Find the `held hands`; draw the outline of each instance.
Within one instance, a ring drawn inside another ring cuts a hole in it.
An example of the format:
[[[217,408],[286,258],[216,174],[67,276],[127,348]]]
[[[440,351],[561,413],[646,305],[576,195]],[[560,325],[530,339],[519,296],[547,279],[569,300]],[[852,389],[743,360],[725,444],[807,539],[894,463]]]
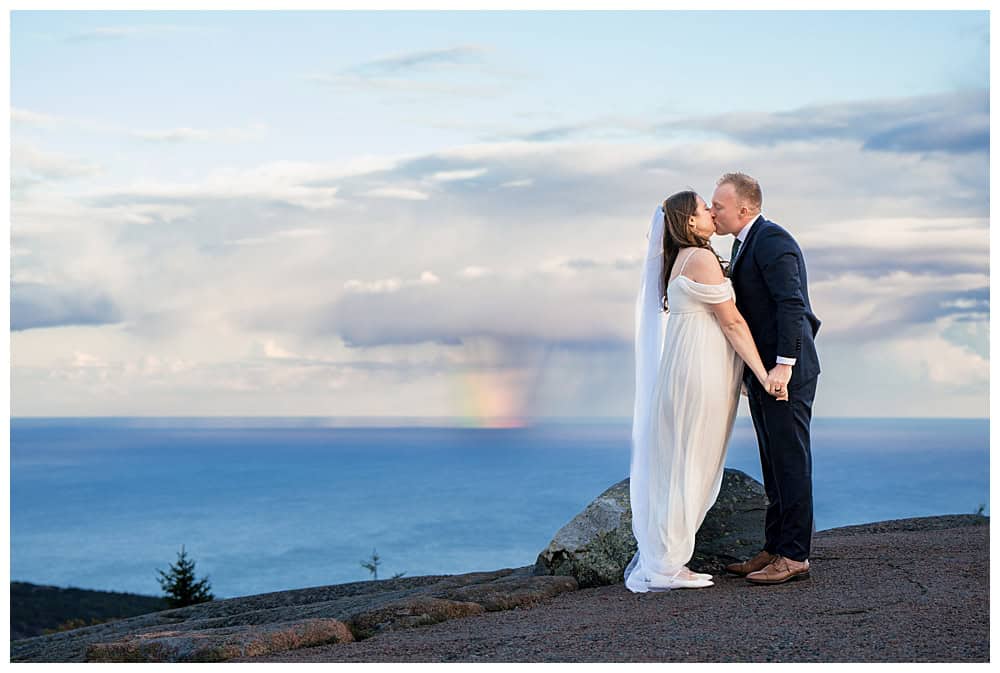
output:
[[[764,390],[778,401],[788,401],[788,396],[787,385],[783,384],[780,392],[775,390],[775,383],[770,381],[770,377],[773,372],[767,372],[763,370],[755,376],[760,385]],[[747,394],[746,387],[744,383],[743,390],[743,394]]]
[[[777,364],[774,368],[769,371],[765,380],[762,385],[768,393],[780,401],[788,401],[788,386],[792,373],[792,365]]]

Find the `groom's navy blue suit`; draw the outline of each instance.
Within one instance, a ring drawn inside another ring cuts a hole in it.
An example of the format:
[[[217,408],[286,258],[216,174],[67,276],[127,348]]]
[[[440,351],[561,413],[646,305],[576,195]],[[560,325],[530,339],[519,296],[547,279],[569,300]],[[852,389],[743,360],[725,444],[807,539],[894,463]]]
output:
[[[821,322],[812,312],[808,295],[806,270],[801,250],[792,236],[778,225],[760,215],[749,231],[730,269],[730,275],[736,295],[736,305],[748,325],[765,367],[769,370],[775,366],[777,357],[796,358],[788,386],[789,401],[778,401],[766,392],[747,366],[743,376],[759,447],[765,490],[769,501],[765,521],[765,550],[799,561],[809,557],[813,524],[810,434],[812,407],[820,367],[814,341]]]

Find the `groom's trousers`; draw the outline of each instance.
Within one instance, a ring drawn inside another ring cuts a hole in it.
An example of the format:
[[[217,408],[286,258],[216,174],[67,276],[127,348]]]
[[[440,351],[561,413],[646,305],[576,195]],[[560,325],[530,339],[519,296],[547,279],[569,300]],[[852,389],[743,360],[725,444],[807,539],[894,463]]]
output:
[[[765,519],[765,550],[798,561],[807,559],[810,553],[813,524],[812,469],[810,441],[810,424],[817,377],[789,387],[789,401],[777,401],[753,377],[747,388],[750,411],[757,436],[765,490],[769,502]]]

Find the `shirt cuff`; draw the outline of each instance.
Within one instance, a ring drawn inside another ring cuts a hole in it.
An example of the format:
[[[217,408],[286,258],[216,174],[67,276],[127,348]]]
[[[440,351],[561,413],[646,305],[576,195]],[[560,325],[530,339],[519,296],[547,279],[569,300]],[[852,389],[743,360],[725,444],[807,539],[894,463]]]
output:
[[[776,356],[776,363],[779,364],[791,365],[795,365],[797,358],[788,358],[780,356]]]

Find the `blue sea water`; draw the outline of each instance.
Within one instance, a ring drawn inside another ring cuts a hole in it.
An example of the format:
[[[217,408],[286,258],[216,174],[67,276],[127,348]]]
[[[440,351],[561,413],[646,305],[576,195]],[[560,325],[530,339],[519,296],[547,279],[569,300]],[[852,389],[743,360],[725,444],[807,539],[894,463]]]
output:
[[[11,580],[160,595],[156,572],[175,560],[182,543],[219,598],[368,579],[372,576],[360,564],[376,549],[381,559],[379,577],[470,572],[531,564],[556,531],[607,487],[628,476],[630,425],[626,422],[588,423],[555,422],[514,429],[446,427],[340,427],[320,419],[13,419],[11,423]],[[989,514],[989,420],[943,419],[814,419],[812,429],[816,529],[904,517],[973,512],[982,504]],[[760,464],[750,418],[738,417],[726,464],[761,479]]]

